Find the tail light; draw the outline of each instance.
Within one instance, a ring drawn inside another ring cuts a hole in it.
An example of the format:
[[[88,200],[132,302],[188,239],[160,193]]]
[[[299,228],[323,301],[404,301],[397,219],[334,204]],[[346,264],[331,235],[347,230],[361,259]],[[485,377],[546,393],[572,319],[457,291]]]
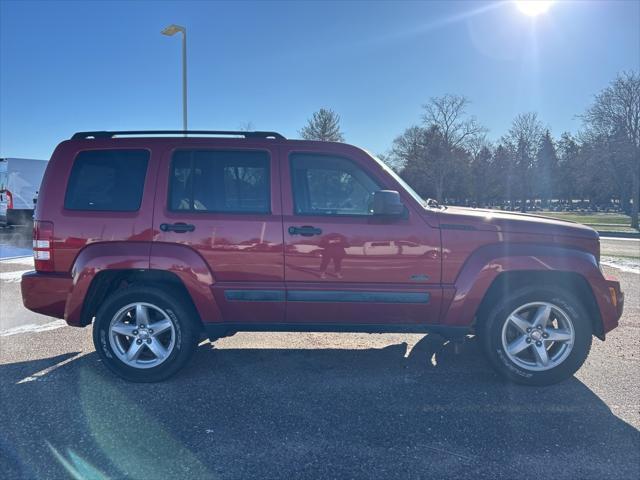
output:
[[[13,200],[12,193],[8,190],[6,190],[7,202],[7,208],[9,209],[13,209]]]
[[[35,270],[38,271],[54,271],[53,250],[52,246],[53,242],[53,228],[54,226],[52,222],[42,221],[34,220],[33,237],[33,246]]]

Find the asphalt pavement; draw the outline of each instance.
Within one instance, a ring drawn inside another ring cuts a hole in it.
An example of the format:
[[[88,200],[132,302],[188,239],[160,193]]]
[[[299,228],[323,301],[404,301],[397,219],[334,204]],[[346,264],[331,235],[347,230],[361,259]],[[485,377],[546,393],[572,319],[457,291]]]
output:
[[[130,384],[116,378],[101,364],[91,342],[91,330],[74,328],[25,310],[21,305],[17,272],[32,268],[29,258],[0,261],[0,476],[7,479],[112,478],[157,479],[196,478],[469,478],[640,479],[640,275],[631,268],[604,268],[619,278],[626,293],[626,309],[619,328],[609,334],[605,343],[595,339],[590,357],[575,377],[553,387],[535,388],[507,384],[497,376],[483,358],[476,339],[468,338],[457,355],[452,345],[437,335],[245,333],[200,346],[187,368],[169,381],[157,384]],[[611,248],[631,249],[631,260],[636,243]]]

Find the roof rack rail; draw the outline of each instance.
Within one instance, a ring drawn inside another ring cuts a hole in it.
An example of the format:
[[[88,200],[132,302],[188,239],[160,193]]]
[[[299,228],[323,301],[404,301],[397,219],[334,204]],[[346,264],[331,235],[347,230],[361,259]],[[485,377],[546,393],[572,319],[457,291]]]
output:
[[[277,132],[265,131],[221,131],[199,130],[149,130],[147,131],[141,130],[139,131],[97,131],[77,132],[70,138],[73,140],[94,138],[93,139],[113,138],[115,136],[140,135],[213,135],[242,136],[245,138],[270,138],[283,140],[287,138]]]

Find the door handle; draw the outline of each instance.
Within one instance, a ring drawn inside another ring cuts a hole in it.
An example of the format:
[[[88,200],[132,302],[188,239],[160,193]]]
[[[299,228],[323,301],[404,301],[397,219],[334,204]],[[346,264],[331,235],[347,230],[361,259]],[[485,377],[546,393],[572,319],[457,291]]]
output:
[[[299,235],[303,236],[308,237],[316,235],[322,235],[322,229],[311,226],[304,226],[298,227],[292,226],[288,228],[288,233],[291,235]]]
[[[178,233],[191,232],[195,230],[195,226],[192,224],[188,224],[181,222],[172,224],[162,223],[160,226],[160,230],[164,232],[172,231]]]

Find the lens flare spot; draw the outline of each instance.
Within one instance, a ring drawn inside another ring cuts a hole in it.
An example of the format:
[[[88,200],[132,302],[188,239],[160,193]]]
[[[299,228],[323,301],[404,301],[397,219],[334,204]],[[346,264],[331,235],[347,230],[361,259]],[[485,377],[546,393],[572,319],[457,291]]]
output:
[[[550,0],[518,0],[514,2],[519,11],[528,16],[533,17],[546,13],[554,2]]]

